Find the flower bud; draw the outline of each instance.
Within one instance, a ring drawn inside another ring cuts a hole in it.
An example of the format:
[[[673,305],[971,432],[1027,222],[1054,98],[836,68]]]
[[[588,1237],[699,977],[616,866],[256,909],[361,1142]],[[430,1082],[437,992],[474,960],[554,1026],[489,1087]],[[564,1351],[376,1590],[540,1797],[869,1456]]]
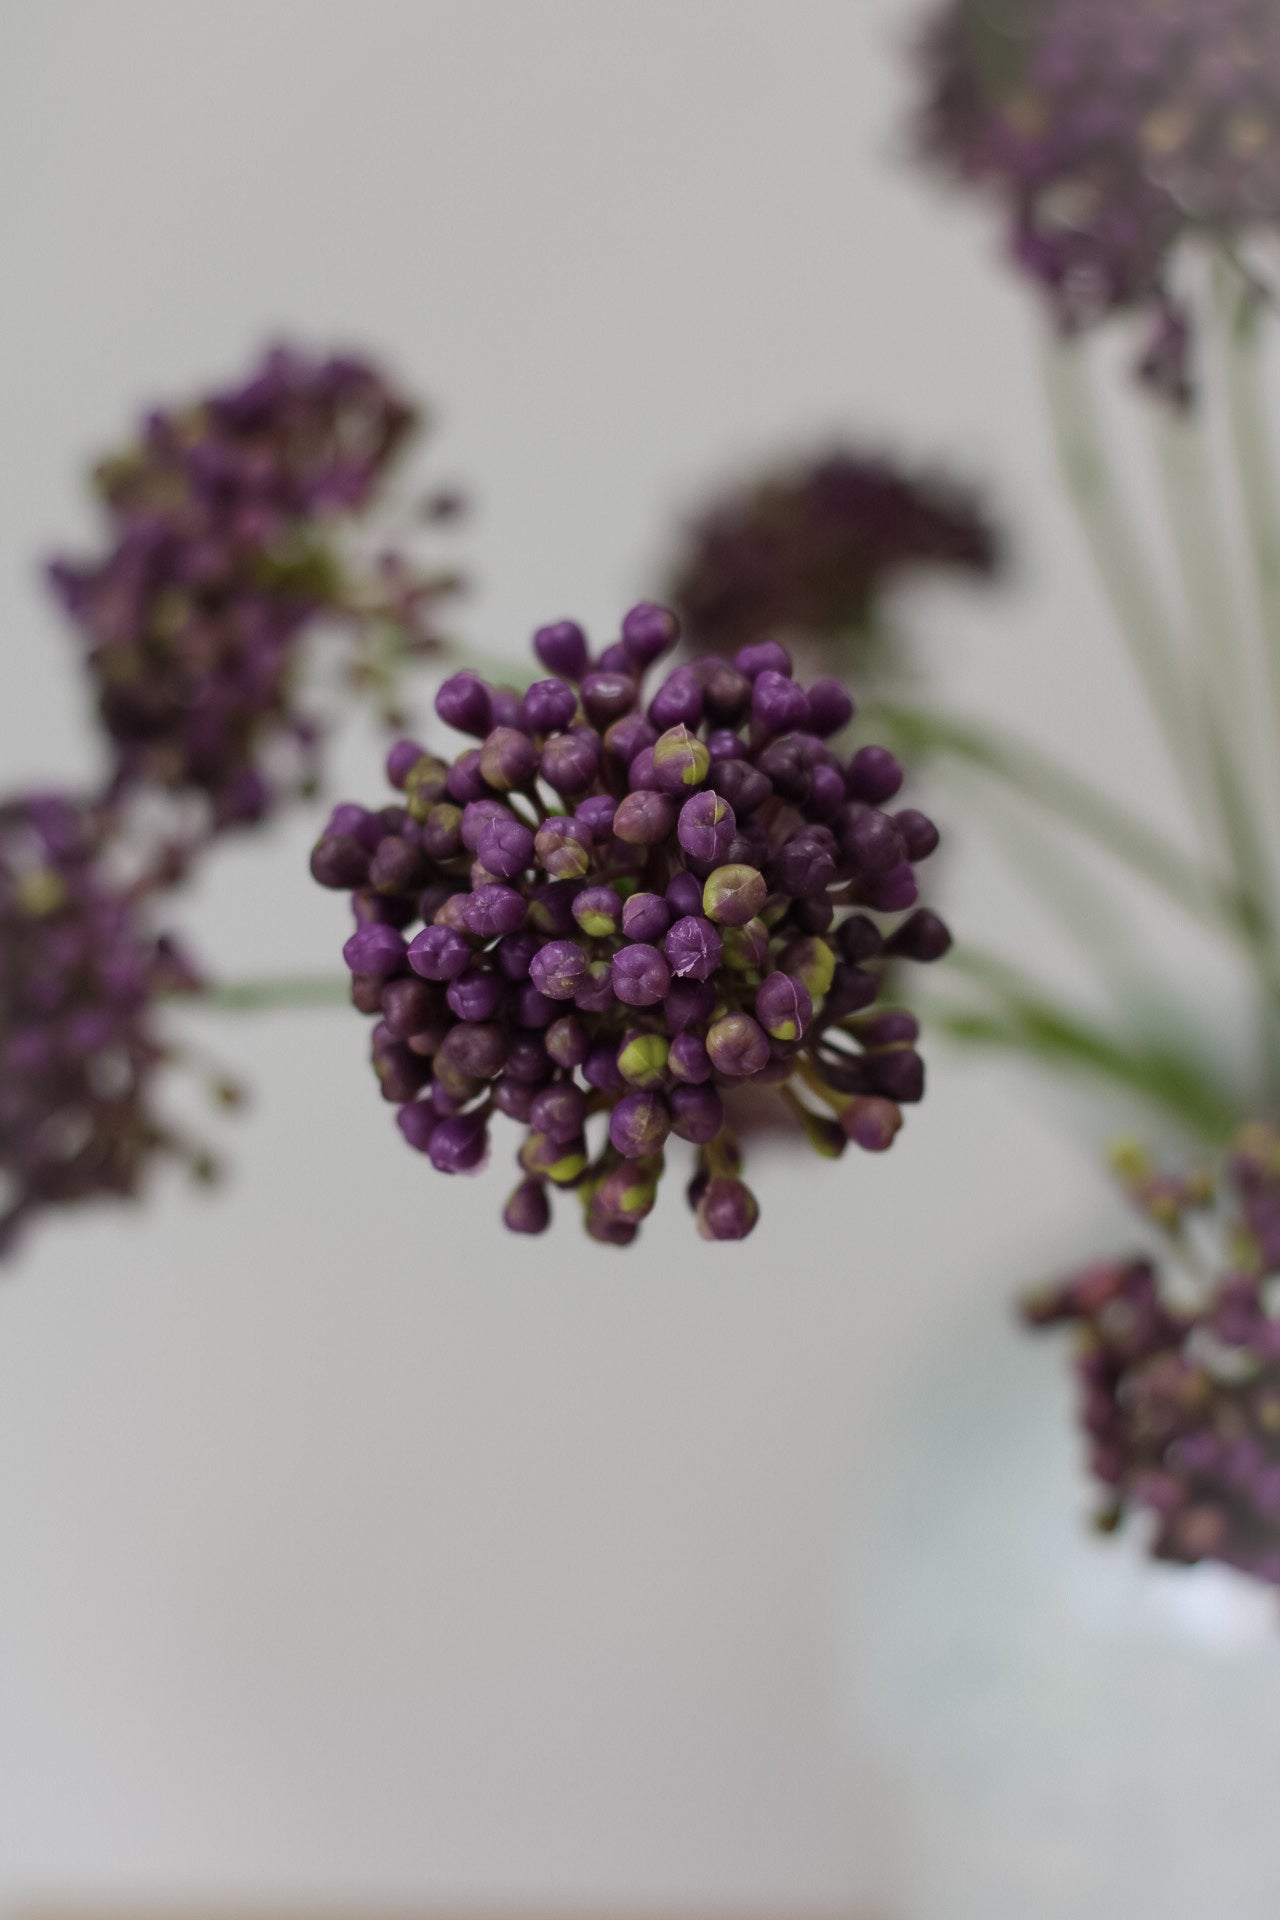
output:
[[[566,816],[552,816],[540,826],[534,841],[538,862],[553,879],[577,879],[588,873],[591,862],[591,834],[579,820]]]
[[[539,753],[534,743],[527,734],[514,727],[497,726],[486,736],[481,752],[480,768],[486,783],[492,788],[502,791],[528,786],[539,770]]]
[[[628,657],[641,672],[675,645],[679,635],[679,624],[674,614],[667,608],[649,603],[639,603],[624,616],[621,629],[622,645]]]
[[[671,923],[671,912],[663,896],[649,892],[639,892],[628,897],[622,908],[622,929],[627,938],[634,941],[653,943],[660,939]]]
[[[707,1052],[716,1071],[732,1078],[746,1078],[761,1070],[771,1060],[769,1041],[761,1027],[751,1016],[741,1012],[727,1014],[713,1023],[706,1036]]]
[[[602,886],[585,888],[575,896],[572,910],[575,921],[585,934],[592,938],[606,938],[616,933],[622,920],[623,902],[618,892],[613,887]]]
[[[752,1231],[758,1219],[759,1209],[754,1197],[746,1186],[737,1179],[718,1177],[709,1181],[696,1206],[696,1220],[699,1233],[704,1239],[716,1241],[737,1240],[744,1238]]]
[[[797,1042],[803,1037],[813,1017],[813,1004],[809,991],[802,980],[786,973],[776,972],[769,975],[757,991],[755,1003],[756,1018],[772,1039],[785,1043]]]
[[[588,956],[580,946],[570,940],[552,940],[535,956],[530,968],[530,980],[537,990],[551,1000],[572,1000],[577,987],[587,972]]]
[[[670,1131],[670,1115],[666,1102],[658,1093],[647,1090],[636,1090],[623,1095],[611,1113],[609,1127],[610,1140],[615,1149],[627,1159],[642,1159],[658,1152]]]
[[[652,747],[655,784],[662,790],[678,794],[684,793],[700,785],[709,772],[710,758],[706,745],[682,722],[664,731]]]
[[[478,675],[467,669],[446,678],[438,690],[435,699],[435,709],[441,720],[458,731],[482,738],[489,732],[492,722],[492,705],[490,689]]]
[[[759,913],[767,898],[768,890],[762,874],[753,867],[742,864],[730,864],[716,869],[706,881],[703,893],[703,912],[706,918],[728,926],[743,926]]]
[[[525,728],[533,734],[547,734],[557,732],[570,726],[577,710],[577,697],[570,686],[561,679],[546,679],[535,682],[525,691],[521,705],[521,718]]]
[[[504,1224],[510,1231],[527,1234],[541,1234],[550,1224],[550,1207],[544,1185],[535,1179],[525,1179],[514,1191],[506,1203],[503,1214]]]
[[[538,658],[550,673],[572,681],[581,680],[586,671],[588,658],[586,638],[581,627],[575,622],[566,620],[543,626],[536,631],[533,637],[533,645]]]
[[[709,790],[691,796],[681,808],[677,828],[677,836],[681,847],[690,859],[712,865],[724,860],[736,832],[737,824],[733,809],[719,793]]]
[[[636,846],[652,846],[668,838],[675,825],[677,813],[676,801],[667,794],[651,790],[640,790],[628,794],[618,805],[613,821],[613,832],[618,839]]]
[[[398,972],[405,962],[407,947],[402,935],[389,926],[373,923],[358,927],[343,946],[343,957],[348,967],[355,975],[386,976]]]
[[[643,1088],[660,1086],[665,1080],[670,1044],[664,1036],[648,1033],[634,1033],[627,1037],[619,1051],[617,1058],[619,1072],[628,1085]]]
[[[719,1093],[713,1086],[682,1084],[674,1088],[669,1097],[672,1132],[679,1138],[698,1145],[708,1145],[721,1131],[724,1121],[724,1105]]]
[[[612,990],[617,999],[626,1005],[636,1007],[650,1006],[662,1001],[671,983],[671,973],[666,960],[657,948],[646,943],[639,943],[620,949],[612,958]]]
[[[691,915],[678,920],[668,931],[663,943],[663,950],[672,974],[676,977],[707,981],[714,975],[720,964],[723,951],[722,937],[713,924],[701,915]]]

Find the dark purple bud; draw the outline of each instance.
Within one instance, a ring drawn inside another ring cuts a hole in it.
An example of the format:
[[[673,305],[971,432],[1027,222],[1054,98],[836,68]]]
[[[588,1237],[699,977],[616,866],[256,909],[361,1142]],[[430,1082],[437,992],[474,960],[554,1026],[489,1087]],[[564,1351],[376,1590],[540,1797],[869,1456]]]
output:
[[[611,837],[616,806],[616,802],[609,795],[593,795],[581,801],[575,810],[575,817],[591,834],[593,842],[602,842]]]
[[[748,748],[746,743],[737,732],[727,729],[717,729],[709,734],[706,741],[707,748],[713,768],[717,763],[727,760],[740,760],[748,757]]]
[[[540,1234],[549,1227],[551,1216],[550,1205],[544,1184],[536,1179],[526,1179],[514,1190],[504,1207],[503,1222],[509,1231],[525,1234]]]
[[[850,764],[846,785],[850,796],[874,806],[879,806],[898,792],[903,782],[903,771],[899,763],[889,751],[879,746],[869,745],[858,750]]]
[[[894,1101],[876,1096],[857,1096],[852,1098],[840,1113],[840,1123],[849,1139],[864,1151],[881,1152],[889,1148],[902,1125],[902,1113]]]
[[[641,673],[663,654],[672,650],[679,636],[679,623],[674,613],[664,607],[651,603],[640,603],[629,610],[623,619],[621,627],[622,644],[629,658]]]
[[[583,1077],[589,1085],[601,1092],[611,1092],[622,1089],[624,1082],[617,1064],[617,1049],[615,1044],[607,1040],[599,1040],[592,1046],[582,1068]]]
[[[824,998],[823,1012],[824,1022],[835,1022],[861,1011],[874,1003],[880,991],[880,983],[876,975],[849,963],[839,963],[835,968],[830,986]]]
[[[706,1038],[707,1050],[714,1068],[727,1077],[745,1078],[761,1070],[771,1058],[768,1038],[758,1023],[750,1016],[741,1012],[724,1015],[712,1024]]]
[[[706,881],[703,891],[703,912],[706,918],[727,926],[740,926],[757,916],[767,900],[768,890],[762,874],[750,865],[730,864],[716,868]]]
[[[368,852],[353,835],[328,833],[318,841],[311,854],[310,869],[313,878],[322,886],[333,889],[349,890],[363,885],[368,878],[370,859]]]
[[[693,874],[682,871],[674,874],[666,889],[665,897],[673,919],[701,912],[703,882]]]
[[[663,1009],[668,1034],[677,1035],[701,1025],[709,1019],[716,1004],[716,989],[710,984],[689,979],[673,980]]]
[[[753,683],[763,671],[772,671],[788,677],[793,672],[790,653],[780,642],[769,640],[745,646],[739,650],[734,659],[735,668]]]
[[[713,865],[724,860],[736,832],[736,817],[730,804],[717,792],[706,791],[690,796],[681,809],[677,829],[677,837],[682,848],[691,859]]]
[[[466,930],[482,941],[514,934],[523,926],[528,906],[523,895],[514,888],[494,882],[481,885],[469,896],[464,896],[465,902],[463,913]]]
[[[542,749],[539,763],[541,776],[554,791],[566,796],[576,795],[589,787],[596,776],[600,753],[599,739],[586,729],[576,729],[547,740]]]
[[[453,764],[449,771],[446,784],[449,797],[457,804],[464,807],[470,803],[486,797],[491,797],[481,769],[481,751],[477,748],[465,751]]]
[[[911,866],[904,861],[887,873],[875,874],[862,883],[860,891],[865,902],[875,910],[886,913],[902,912],[912,907],[918,898],[918,887]]]
[[[514,878],[531,866],[534,858],[535,836],[527,826],[510,815],[490,820],[481,831],[475,851],[483,866],[500,880]]]
[[[844,782],[838,768],[830,764],[820,764],[812,769],[809,797],[805,804],[805,811],[811,820],[826,822],[836,820],[845,802]]]
[[[863,1045],[869,1048],[887,1047],[914,1043],[919,1037],[919,1023],[915,1016],[904,1008],[890,1008],[859,1024],[859,1036]]]
[[[432,804],[444,797],[447,792],[449,765],[434,755],[423,754],[410,769],[406,778],[405,787],[410,811],[418,818]]]
[[[501,1003],[504,991],[504,983],[499,975],[479,970],[469,970],[450,982],[446,994],[447,1003],[458,1019],[465,1022],[486,1021],[491,1019]]]
[[[859,874],[872,875],[889,871],[904,862],[905,847],[901,833],[890,816],[864,804],[856,803],[845,809],[836,824],[840,842]]]
[[[649,718],[660,731],[682,724],[696,729],[703,714],[703,690],[696,672],[690,667],[678,667],[667,675],[657,690],[648,708]]]
[[[586,1230],[591,1238],[600,1243],[622,1246],[629,1246],[636,1239],[639,1229],[633,1220],[616,1217],[592,1203],[586,1217]]]
[[[574,882],[549,881],[532,888],[529,895],[528,919],[533,927],[545,934],[559,937],[570,936],[577,930],[572,908],[578,890]]]
[[[519,1154],[519,1162],[525,1172],[534,1177],[548,1179],[558,1185],[574,1185],[587,1167],[586,1142],[581,1136],[566,1140],[556,1140],[535,1131],[530,1133]]]
[[[768,976],[757,991],[755,1003],[756,1017],[767,1034],[775,1040],[789,1044],[800,1040],[808,1029],[813,1016],[812,998],[803,981],[782,972],[774,972]]]
[[[383,977],[399,972],[405,961],[407,949],[403,936],[391,927],[376,922],[360,926],[345,943],[343,953],[345,963],[354,974]]]
[[[595,663],[596,670],[629,674],[633,673],[633,664],[624,646],[619,642],[613,642],[602,651]]]
[[[587,827],[575,818],[567,816],[552,816],[546,820],[538,830],[534,844],[539,863],[553,879],[570,880],[580,878],[588,872],[591,862],[592,835]]]
[[[837,943],[844,958],[855,965],[877,956],[883,948],[883,937],[875,923],[867,915],[854,913],[843,921],[836,934]]]
[[[618,1244],[626,1244],[634,1235],[637,1223],[647,1217],[656,1200],[658,1179],[662,1169],[661,1159],[649,1162],[629,1161],[610,1169],[592,1199],[589,1216],[594,1237],[614,1239],[618,1229],[626,1229]],[[600,1231],[596,1231],[595,1222],[600,1222]]]
[[[876,1090],[891,1101],[902,1104],[912,1104],[922,1099],[924,1091],[924,1064],[920,1055],[910,1048],[902,1047],[869,1056],[869,1061]]]
[[[635,754],[628,764],[627,773],[627,785],[631,792],[656,788],[659,784],[656,773],[653,748],[648,746]]]
[[[390,980],[383,988],[380,1001],[381,1012],[388,1029],[395,1038],[406,1040],[425,1029],[435,1020],[440,1010],[437,990],[421,978],[404,976]]]
[[[437,1115],[430,1101],[415,1100],[400,1107],[396,1115],[396,1123],[408,1145],[419,1152],[427,1152],[437,1123]]]
[[[556,997],[544,994],[530,980],[517,989],[516,1016],[519,1025],[529,1031],[541,1031],[550,1026],[558,1014]]]
[[[687,725],[677,724],[664,731],[652,748],[655,784],[661,789],[680,795],[698,787],[706,777],[710,766],[710,757],[706,746]]]
[[[521,1124],[527,1124],[535,1089],[532,1085],[510,1077],[509,1070],[492,1084],[491,1095],[495,1109]]]
[[[758,773],[768,778],[772,788],[784,798],[799,806],[806,806],[812,795],[814,769],[802,745],[800,737],[793,735],[771,741],[756,755],[756,768]]]
[[[407,739],[403,739],[394,743],[388,750],[385,761],[386,776],[390,784],[400,790],[404,790],[410,772],[414,766],[424,755],[424,749],[417,743]]]
[[[649,1090],[634,1090],[623,1095],[611,1113],[609,1127],[610,1140],[615,1149],[627,1159],[640,1159],[658,1153],[670,1130],[670,1114],[666,1102],[659,1093]]]
[[[578,926],[591,938],[604,938],[614,935],[622,921],[623,909],[622,899],[615,889],[605,886],[583,888],[573,899],[573,916]]]
[[[533,637],[534,649],[539,659],[550,673],[575,681],[581,680],[586,671],[588,656],[586,636],[576,621],[564,620],[538,628]]]
[[[424,850],[433,861],[442,862],[456,857],[463,846],[462,836],[463,810],[448,801],[431,805],[422,823],[421,834]]]
[[[696,1034],[687,1031],[677,1034],[671,1042],[668,1057],[668,1069],[673,1078],[691,1085],[701,1085],[710,1079],[713,1069],[705,1044]]]
[[[752,694],[752,722],[757,734],[777,735],[808,727],[808,701],[803,689],[791,678],[766,667],[755,677]]]
[[[719,966],[723,952],[723,940],[716,927],[704,915],[687,915],[674,923],[665,936],[663,950],[672,974],[678,978],[688,978],[698,981],[709,981]]]
[[[496,821],[515,821],[515,817],[504,803],[489,795],[483,798],[469,802],[462,811],[460,834],[462,844],[470,853],[477,854],[481,838],[487,828]]]
[[[577,709],[577,698],[572,688],[560,679],[547,679],[533,683],[525,692],[521,705],[521,719],[526,729],[535,734],[547,734],[567,728],[572,722]]]
[[[949,949],[952,943],[950,932],[940,917],[927,909],[921,909],[910,916],[891,936],[887,944],[887,950],[896,956],[921,962],[932,962],[941,958]]]
[[[515,728],[522,728],[522,706],[521,695],[513,688],[506,686],[495,686],[491,688],[492,727]]]
[[[672,834],[677,819],[677,802],[669,795],[654,790],[629,793],[618,805],[613,822],[613,835],[629,844],[640,846],[655,846]]]
[[[471,1171],[481,1165],[487,1149],[487,1128],[484,1113],[466,1113],[440,1119],[431,1134],[428,1150],[433,1166],[442,1173],[455,1174]]]
[[[589,673],[581,685],[582,701],[588,717],[597,727],[604,728],[635,707],[637,688],[634,679],[626,673],[597,672]]]
[[[572,1081],[555,1083],[541,1090],[534,1099],[530,1113],[530,1121],[533,1127],[558,1143],[579,1137],[587,1115],[587,1097]]]
[[[436,1059],[436,1072],[443,1062],[467,1078],[482,1081],[494,1078],[502,1069],[508,1054],[508,1038],[500,1025],[484,1022],[471,1022],[465,1019],[449,1031],[442,1044]],[[455,983],[448,992],[453,995],[459,983]]]
[[[772,796],[773,789],[771,781],[747,760],[730,760],[717,762],[715,774],[715,786],[717,791],[730,805],[740,821],[759,807]]]
[[[800,829],[791,835],[778,853],[772,865],[772,879],[775,889],[799,901],[824,893],[837,877],[837,867],[827,838],[819,838],[814,829]]]
[[[714,726],[724,729],[736,728],[750,710],[752,687],[748,678],[724,662],[718,662],[708,671],[704,662],[703,679],[703,698],[705,715]],[[712,748],[713,758],[719,757]],[[737,737],[729,733],[728,738]]]
[[[821,677],[808,688],[809,718],[807,724],[810,731],[821,738],[828,738],[838,733],[850,723],[856,710],[852,697],[839,681],[830,677]]]
[[[903,839],[908,860],[914,863],[926,859],[936,848],[939,843],[939,832],[934,822],[916,809],[904,809],[893,815],[894,821]]]
[[[475,672],[464,670],[453,675],[439,686],[435,699],[435,710],[442,721],[460,732],[482,738],[489,732],[492,725],[492,701],[490,688]]]
[[[751,1192],[740,1180],[724,1177],[717,1177],[709,1181],[697,1203],[696,1218],[699,1234],[706,1239],[716,1241],[740,1240],[750,1234],[758,1219],[758,1206]]]
[[[381,997],[385,984],[382,976],[366,976],[354,975],[351,982],[351,1004],[362,1014],[377,1014],[381,1008]]]
[[[795,902],[790,918],[802,934],[818,934],[827,932],[832,926],[835,918],[835,907],[828,895],[822,895]]]
[[[527,980],[532,959],[544,943],[544,937],[533,928],[528,928],[502,937],[494,950],[494,956],[503,975],[508,981],[517,982]]]
[[[546,1053],[554,1064],[566,1070],[571,1070],[581,1065],[587,1057],[589,1046],[586,1030],[576,1015],[564,1015],[554,1021],[546,1031],[543,1041]]]
[[[679,1138],[698,1145],[708,1144],[720,1133],[724,1120],[724,1108],[720,1093],[712,1086],[683,1084],[674,1088],[669,1097],[672,1132]]]
[[[639,1007],[653,1005],[663,1000],[671,983],[671,974],[666,960],[656,947],[642,943],[620,949],[612,958],[612,989],[615,997],[625,1005]]]
[[[481,751],[480,768],[488,787],[502,791],[528,786],[538,772],[540,759],[537,747],[527,734],[515,727],[499,726],[487,734]]]
[[[650,892],[639,892],[629,897],[622,905],[622,928],[627,938],[634,941],[654,943],[661,939],[671,923],[671,912],[664,896]]]
[[[605,749],[624,765],[628,765],[643,751],[652,747],[657,737],[656,731],[640,712],[630,712],[609,727],[604,738]]]
[[[504,1076],[512,1081],[536,1086],[546,1081],[550,1076],[552,1068],[545,1046],[545,1035],[541,1038],[535,1033],[518,1033],[510,1042],[504,1065]]]
[[[560,939],[549,942],[533,959],[530,969],[530,978],[535,988],[551,1000],[568,1000],[573,998],[576,988],[587,972],[588,956],[582,948],[573,941]]]

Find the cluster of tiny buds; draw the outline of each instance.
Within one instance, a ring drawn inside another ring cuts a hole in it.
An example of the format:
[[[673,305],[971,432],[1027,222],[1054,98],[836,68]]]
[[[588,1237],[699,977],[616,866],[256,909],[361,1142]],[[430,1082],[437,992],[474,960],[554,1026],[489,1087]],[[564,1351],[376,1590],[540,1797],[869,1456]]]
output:
[[[373,1067],[406,1139],[444,1173],[471,1171],[485,1160],[491,1119],[503,1113],[527,1129],[504,1221],[515,1232],[542,1232],[555,1188],[575,1190],[594,1238],[627,1245],[652,1207],[672,1139],[694,1148],[689,1199],[705,1238],[742,1239],[758,1218],[733,1125],[736,1090],[771,1086],[820,1152],[887,1148],[924,1083],[913,1017],[877,1004],[890,961],[937,959],[950,943],[941,920],[917,904],[916,864],[934,850],[938,832],[921,812],[888,809],[904,778],[891,754],[871,744],[847,754],[830,744],[853,720],[854,701],[834,679],[798,685],[786,649],[770,641],[670,670],[646,698],[645,675],[678,641],[678,622],[668,610],[645,602],[626,614],[619,639],[593,658],[581,627],[567,620],[538,630],[533,645],[545,676],[520,693],[460,671],[438,689],[438,717],[474,742],[449,763],[408,740],[391,749],[387,772],[399,798],[378,810],[340,805],[313,851],[311,872],[323,886],[351,891],[357,926],[344,948],[356,1007],[375,1017]]]
[[[1165,1174],[1137,1147],[1118,1155],[1118,1169],[1137,1208],[1168,1237],[1169,1254],[1161,1266],[1147,1256],[1100,1263],[1027,1300],[1026,1316],[1036,1326],[1070,1324],[1076,1331],[1075,1368],[1091,1472],[1104,1490],[1097,1524],[1111,1531],[1134,1509],[1149,1516],[1152,1554],[1182,1564],[1214,1559],[1270,1584],[1280,1585],[1280,1170],[1280,1129],[1269,1122],[1241,1128],[1219,1173]]]

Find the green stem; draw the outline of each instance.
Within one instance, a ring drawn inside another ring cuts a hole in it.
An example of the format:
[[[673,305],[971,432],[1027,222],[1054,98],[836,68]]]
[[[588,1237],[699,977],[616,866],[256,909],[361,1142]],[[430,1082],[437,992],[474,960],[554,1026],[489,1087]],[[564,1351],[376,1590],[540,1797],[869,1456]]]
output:
[[[1231,436],[1271,684],[1275,723],[1280,728],[1280,496],[1267,433],[1267,400],[1259,343],[1259,297],[1250,289],[1231,289],[1219,276],[1218,293],[1223,322],[1225,371]]]
[[[350,976],[288,976],[211,984],[195,992],[176,996],[197,1007],[219,1012],[236,1013],[350,1004]]]

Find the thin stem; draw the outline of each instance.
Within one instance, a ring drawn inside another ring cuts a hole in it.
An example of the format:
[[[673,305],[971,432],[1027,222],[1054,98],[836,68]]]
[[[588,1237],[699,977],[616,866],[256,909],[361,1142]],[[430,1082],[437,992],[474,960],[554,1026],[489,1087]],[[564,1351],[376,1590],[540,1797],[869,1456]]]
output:
[[[1223,322],[1225,372],[1232,445],[1254,576],[1274,706],[1273,720],[1280,728],[1280,496],[1267,433],[1267,398],[1260,350],[1258,297],[1250,289],[1233,291],[1219,278],[1217,287]]]
[[[301,976],[214,983],[200,989],[194,994],[187,992],[175,997],[199,1008],[219,1012],[237,1013],[295,1009],[350,1003],[350,977],[322,976]]]

